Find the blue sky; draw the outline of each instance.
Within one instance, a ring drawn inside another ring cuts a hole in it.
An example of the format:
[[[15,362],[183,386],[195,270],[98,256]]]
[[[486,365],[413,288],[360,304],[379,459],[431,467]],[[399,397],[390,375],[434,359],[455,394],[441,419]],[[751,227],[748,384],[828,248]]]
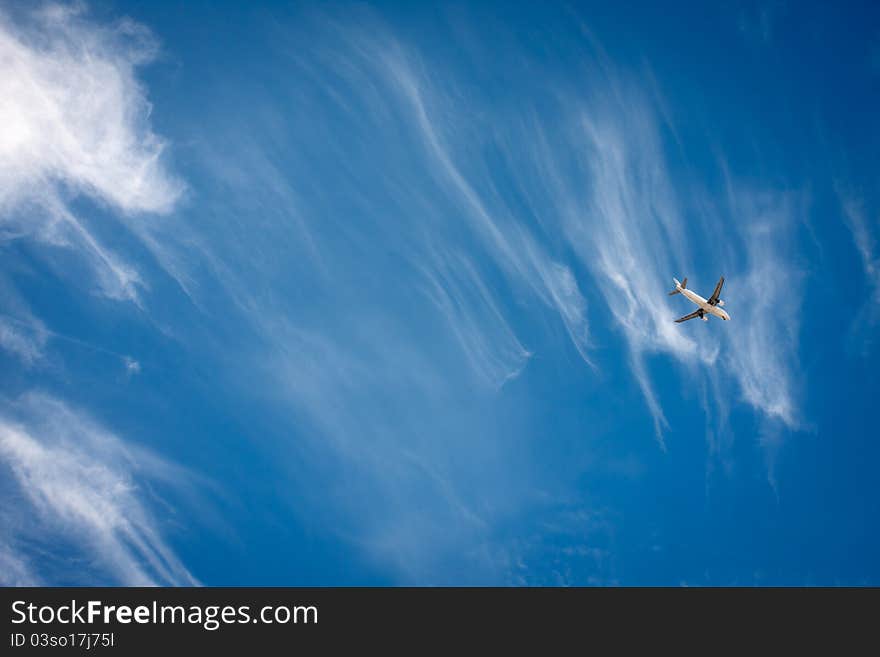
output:
[[[315,585],[779,585],[880,583],[878,447],[872,412],[877,395],[880,213],[880,12],[872,5],[775,2],[608,6],[604,4],[95,2],[75,5],[6,5],[0,14],[0,429],[0,579],[4,584]],[[674,275],[707,296],[721,274],[730,322],[671,322],[690,310],[682,297],[667,297]]]

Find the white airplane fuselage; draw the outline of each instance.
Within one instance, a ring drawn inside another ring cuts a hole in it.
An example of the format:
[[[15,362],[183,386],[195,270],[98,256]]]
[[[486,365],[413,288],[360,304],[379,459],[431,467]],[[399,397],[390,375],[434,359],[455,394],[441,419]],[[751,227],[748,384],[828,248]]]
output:
[[[676,281],[676,289],[684,296],[699,307],[706,313],[710,314],[725,320],[729,320],[730,318],[727,312],[720,307],[709,304],[707,300],[689,289],[683,288]],[[703,319],[709,319],[705,317]]]

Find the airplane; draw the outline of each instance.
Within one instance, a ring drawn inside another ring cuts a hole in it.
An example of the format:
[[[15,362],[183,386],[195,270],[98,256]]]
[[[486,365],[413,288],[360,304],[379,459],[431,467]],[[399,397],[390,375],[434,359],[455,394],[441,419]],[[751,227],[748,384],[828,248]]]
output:
[[[680,293],[699,307],[696,311],[675,320],[677,324],[698,317],[704,321],[708,321],[710,314],[725,320],[731,319],[727,312],[721,309],[724,303],[719,297],[724,281],[723,275],[718,282],[711,297],[707,300],[690,290],[686,288],[687,282],[687,277],[681,282],[674,278],[675,289],[669,293],[669,297]]]

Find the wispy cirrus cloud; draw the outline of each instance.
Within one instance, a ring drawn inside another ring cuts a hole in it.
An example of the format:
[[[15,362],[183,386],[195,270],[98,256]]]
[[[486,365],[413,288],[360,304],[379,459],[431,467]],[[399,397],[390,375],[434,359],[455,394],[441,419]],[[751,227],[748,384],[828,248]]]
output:
[[[642,390],[660,440],[668,424],[646,364],[650,354],[673,356],[684,368],[683,373],[717,397],[714,407],[727,408],[733,382],[742,400],[764,417],[780,420],[789,430],[800,427],[795,381],[798,371],[798,312],[802,298],[801,273],[793,255],[798,215],[808,211],[801,195],[786,188],[775,189],[736,180],[722,161],[717,167],[718,191],[709,195],[709,181],[671,175],[672,160],[681,149],[673,118],[651,87],[603,62],[594,84],[584,96],[561,91],[559,127],[533,123],[529,129],[552,147],[531,148],[525,155],[512,151],[511,160],[538,160],[536,181],[550,191],[545,196],[556,209],[568,239],[584,268],[592,273],[616,325],[627,339],[632,372]],[[666,296],[673,276],[689,276],[691,285],[707,296],[720,275],[728,276],[722,296],[732,303],[733,322],[706,332],[698,325],[675,325],[672,320],[688,310]],[[568,147],[578,153],[575,163],[559,167],[550,152]],[[528,143],[524,132],[519,142]]]
[[[737,286],[730,299],[735,303],[742,326],[731,332],[723,361],[737,379],[745,401],[768,417],[779,420],[790,429],[797,429],[801,423],[795,383],[799,371],[798,342],[800,307],[803,297],[803,273],[793,260],[793,231],[798,214],[807,210],[799,195],[783,191],[759,193],[733,188],[729,197],[731,222],[739,228],[735,236],[743,248],[735,273]]]
[[[18,357],[24,365],[29,366],[41,359],[47,335],[40,322],[34,318],[30,318],[30,322],[24,323],[20,321],[0,316],[0,347]]]
[[[33,572],[29,565],[15,549],[7,545],[0,544],[0,586],[11,587],[40,586],[41,580]]]
[[[425,293],[446,319],[449,329],[455,336],[472,370],[490,386],[500,387],[504,382],[518,375],[531,355],[522,345],[509,325],[488,287],[473,264],[465,255],[438,256],[430,266],[423,266],[422,271],[426,281]]]
[[[30,367],[38,363],[42,360],[45,347],[49,334],[42,322],[34,316],[28,304],[5,277],[0,274],[0,348],[16,357],[23,366]]]
[[[852,236],[853,242],[858,252],[869,293],[869,297],[858,312],[852,327],[852,335],[861,341],[863,349],[870,350],[873,344],[873,331],[880,319],[880,257],[877,250],[877,229],[870,220],[870,214],[863,198],[850,190],[846,191],[838,184],[838,195],[846,224]]]
[[[439,91],[430,88],[426,78],[417,75],[416,70],[409,62],[406,53],[398,48],[374,43],[364,47],[368,55],[373,49],[377,58],[384,63],[383,73],[391,78],[394,85],[411,106],[412,118],[434,163],[434,173],[446,182],[456,194],[470,224],[500,268],[516,278],[516,283],[526,285],[548,306],[558,312],[574,345],[586,363],[593,365],[588,355],[590,342],[589,327],[586,312],[587,303],[580,290],[576,279],[566,265],[553,259],[531,233],[528,227],[517,219],[494,189],[493,204],[489,206],[457,165],[450,150],[444,143],[437,126],[443,124],[431,114],[428,98]],[[492,189],[491,181],[481,181],[487,189]]]
[[[30,581],[39,576],[27,562],[27,555],[44,553],[39,569],[48,571],[41,580],[73,584],[103,582],[120,585],[192,585],[197,583],[163,537],[162,524],[151,509],[149,482],[186,474],[181,470],[143,449],[127,444],[83,415],[49,396],[29,395],[5,405],[0,416],[0,463],[10,476],[4,480],[5,498],[16,502],[3,512],[7,535],[0,559],[16,567],[7,572],[13,581]],[[82,564],[81,580],[64,569],[54,572],[55,561],[66,555]]]
[[[157,43],[145,28],[127,19],[103,26],[88,20],[81,8],[51,4],[0,15],[0,61],[5,72],[0,80],[0,122],[5,127],[0,135],[0,221],[5,239],[29,237],[45,245],[73,250],[91,269],[99,292],[112,298],[135,300],[142,281],[134,265],[102,244],[88,220],[73,210],[71,201],[80,196],[112,208],[123,219],[145,212],[162,213],[172,209],[182,193],[182,184],[166,171],[162,158],[166,143],[151,130],[149,122],[151,107],[135,72],[155,56]]]
[[[571,136],[581,164],[562,186],[555,185],[570,201],[563,202],[562,210],[568,239],[586,267],[596,278],[607,307],[626,337],[632,370],[654,419],[655,435],[663,445],[662,432],[668,425],[646,368],[645,357],[651,353],[667,353],[683,361],[698,360],[710,365],[716,354],[708,343],[687,335],[671,322],[677,312],[666,296],[672,276],[693,267],[681,210],[677,205],[675,190],[667,174],[660,138],[658,120],[647,101],[638,91],[630,90],[611,95],[612,100],[594,104],[575,101],[581,108],[570,119]],[[580,203],[570,185],[583,184],[589,191]]]

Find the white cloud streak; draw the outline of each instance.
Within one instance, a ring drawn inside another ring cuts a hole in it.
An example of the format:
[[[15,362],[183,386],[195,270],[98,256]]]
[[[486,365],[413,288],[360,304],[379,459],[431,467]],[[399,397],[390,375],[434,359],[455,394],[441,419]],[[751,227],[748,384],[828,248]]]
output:
[[[860,258],[865,279],[870,296],[858,313],[853,324],[852,333],[863,339],[863,348],[869,351],[873,343],[873,329],[880,320],[880,256],[877,249],[876,229],[873,229],[863,199],[851,192],[844,192],[838,184],[838,194],[846,224],[851,233],[853,241]]]
[[[0,347],[18,357],[25,366],[30,366],[41,360],[46,339],[46,333],[39,322],[34,318],[31,323],[32,328],[26,328],[19,322],[0,316]]]
[[[873,288],[880,288],[880,259],[876,254],[876,241],[873,236],[866,218],[863,205],[855,199],[846,197],[843,201],[844,215],[853,238],[854,243],[859,253],[866,279]]]
[[[0,543],[0,586],[11,587],[41,586],[42,582],[19,551],[9,544]]]
[[[472,263],[463,255],[437,257],[433,267],[423,266],[422,272],[426,280],[426,294],[446,319],[449,329],[455,336],[471,367],[488,385],[497,388],[518,375],[531,355],[521,344],[508,324],[485,283]]]
[[[43,361],[44,348],[50,333],[38,318],[34,317],[26,301],[18,294],[13,285],[8,282],[4,276],[0,275],[0,348],[16,357],[23,366],[31,367]],[[15,314],[5,314],[3,310]]]
[[[737,311],[738,328],[730,332],[723,362],[736,378],[746,402],[770,418],[780,420],[790,429],[797,429],[802,424],[798,408],[795,380],[798,370],[798,335],[803,275],[791,259],[791,234],[796,212],[804,210],[793,195],[784,193],[757,194],[734,190],[731,197],[734,224],[741,226],[740,235],[745,251],[740,271],[735,274],[736,290],[731,290],[730,301]]]
[[[119,438],[55,399],[31,394],[10,405],[0,417],[0,461],[17,486],[17,494],[25,503],[17,512],[18,520],[10,523],[21,534],[11,539],[50,546],[55,558],[59,547],[68,543],[90,564],[83,575],[84,581],[140,586],[197,584],[162,536],[159,522],[148,506],[146,482],[184,473],[145,450],[124,444]],[[4,547],[4,561],[19,564],[17,578],[28,579],[30,575],[21,552]],[[70,573],[49,574],[47,581],[58,581],[57,577],[70,577]]]
[[[646,369],[645,353],[668,353],[683,361],[695,358],[707,365],[712,363],[715,354],[708,344],[689,336],[671,321],[680,310],[672,307],[666,294],[674,276],[683,277],[681,270],[691,267],[686,251],[688,242],[671,184],[666,174],[655,119],[639,94],[633,92],[611,107],[596,106],[581,111],[574,122],[573,145],[580,150],[584,169],[579,183],[588,187],[588,196],[582,206],[570,201],[564,205],[565,230],[572,247],[595,277],[608,309],[625,335],[630,349],[630,365],[653,418],[658,441],[663,444],[662,433],[668,424]],[[570,190],[565,190],[569,197],[576,198]]]
[[[375,46],[377,57],[384,62],[387,74],[412,107],[414,121],[420,132],[428,152],[436,165],[439,175],[449,182],[453,191],[458,195],[476,234],[483,240],[500,267],[514,277],[517,283],[526,283],[544,303],[558,312],[574,345],[586,363],[593,365],[588,356],[589,342],[589,328],[586,313],[587,304],[571,271],[564,264],[554,261],[530,234],[527,229],[505,210],[494,212],[490,211],[473,186],[464,176],[441,139],[425,98],[424,82],[419,79],[403,54],[398,49]]]
[[[608,89],[601,83],[586,97],[561,94],[562,131],[535,123],[529,130],[545,136],[538,141],[578,151],[578,164],[563,172],[545,148],[535,148],[524,159],[540,160],[536,168],[557,215],[562,217],[566,236],[586,269],[590,271],[629,347],[631,369],[654,420],[656,434],[661,444],[668,424],[649,372],[646,357],[652,353],[673,356],[698,386],[710,368],[733,376],[744,401],[765,417],[781,420],[790,430],[800,427],[796,398],[798,313],[802,296],[799,271],[790,254],[797,213],[805,211],[798,195],[786,190],[759,190],[732,181],[724,165],[719,167],[725,188],[719,199],[708,197],[704,187],[672,179],[661,135],[665,113],[655,110],[651,98],[605,64]],[[692,285],[707,297],[719,275],[728,276],[722,296],[731,302],[732,322],[712,327],[710,333],[700,324],[675,325],[672,320],[690,310],[677,302],[681,297],[666,297],[674,276],[689,276]],[[729,394],[717,379],[708,389],[723,395]],[[698,275],[710,266],[709,277]]]

